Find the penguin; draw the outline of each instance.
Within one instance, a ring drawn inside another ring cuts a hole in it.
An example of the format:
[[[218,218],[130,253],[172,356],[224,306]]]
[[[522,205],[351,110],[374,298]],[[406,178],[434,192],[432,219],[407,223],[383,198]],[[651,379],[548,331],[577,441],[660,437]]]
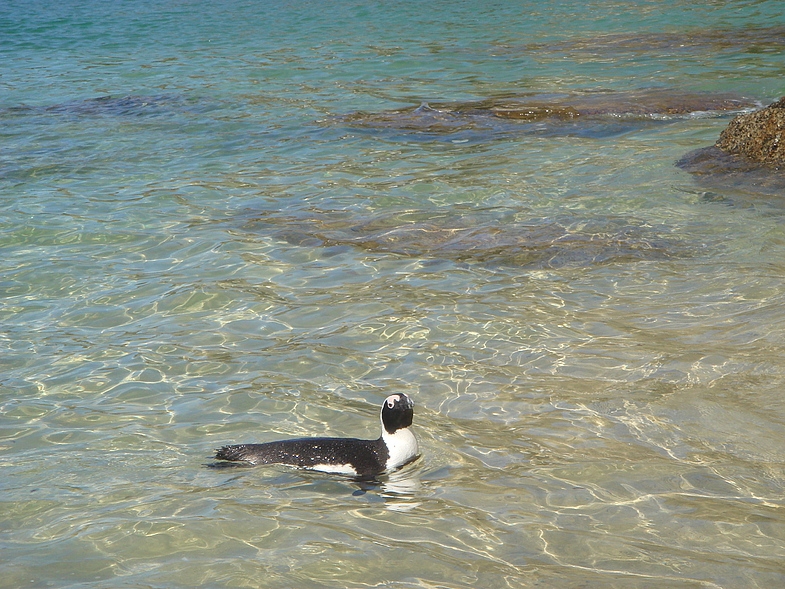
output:
[[[411,429],[414,403],[405,393],[389,395],[382,404],[380,415],[381,425],[381,436],[374,440],[351,438],[331,438],[325,437],[290,439],[258,444],[227,445],[216,450],[215,459],[226,462],[215,465],[237,462],[249,465],[282,464],[329,473],[347,475],[360,478],[370,478],[383,473],[391,472],[416,459],[419,455],[418,441]]]

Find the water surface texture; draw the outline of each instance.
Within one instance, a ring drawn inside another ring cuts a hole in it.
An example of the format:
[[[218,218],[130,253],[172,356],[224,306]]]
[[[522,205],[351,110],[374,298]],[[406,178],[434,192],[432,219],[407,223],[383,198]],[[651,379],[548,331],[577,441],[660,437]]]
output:
[[[0,587],[17,587],[577,588],[767,588],[785,584],[785,199],[781,191],[749,182],[702,182],[676,161],[714,142],[733,114],[785,95],[785,19],[780,1],[388,2],[215,2],[7,0],[0,9]],[[372,483],[278,467],[209,470],[212,451],[220,445],[310,435],[376,437],[380,401],[400,390],[413,398],[422,458]],[[597,96],[615,98],[587,115],[565,97],[593,104]]]

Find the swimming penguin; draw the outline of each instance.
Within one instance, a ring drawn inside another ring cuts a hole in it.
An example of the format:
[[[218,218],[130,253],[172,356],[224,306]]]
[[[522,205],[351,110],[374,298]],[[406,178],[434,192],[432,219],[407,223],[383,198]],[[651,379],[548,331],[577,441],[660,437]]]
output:
[[[376,441],[352,438],[305,438],[277,441],[260,444],[245,444],[224,446],[216,451],[215,458],[222,461],[242,462],[252,465],[280,463],[324,472],[364,477],[369,477],[394,470],[416,459],[419,455],[418,442],[411,429],[414,404],[406,394],[401,393],[388,396],[382,405],[380,415],[382,426],[381,436]]]

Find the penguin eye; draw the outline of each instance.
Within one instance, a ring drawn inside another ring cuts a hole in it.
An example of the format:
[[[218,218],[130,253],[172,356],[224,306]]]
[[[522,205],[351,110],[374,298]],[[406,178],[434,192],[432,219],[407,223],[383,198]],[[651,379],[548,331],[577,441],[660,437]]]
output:
[[[395,403],[394,402],[391,398],[387,400],[387,405],[390,409],[394,408]]]
[[[398,395],[390,395],[386,400],[387,407],[392,410],[395,406],[396,401],[400,401],[400,396]]]

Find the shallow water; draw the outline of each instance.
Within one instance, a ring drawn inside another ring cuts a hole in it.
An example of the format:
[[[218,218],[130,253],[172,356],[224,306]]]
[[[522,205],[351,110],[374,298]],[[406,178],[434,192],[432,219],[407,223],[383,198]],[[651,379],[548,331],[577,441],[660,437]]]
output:
[[[500,133],[449,138],[346,127],[334,122],[355,112],[381,113],[428,104],[474,102],[527,93],[663,90],[737,94],[765,103],[781,95],[783,17],[780,2],[430,3],[371,4],[337,1],[325,15],[307,3],[33,2],[0,6],[3,70],[0,80],[0,466],[0,587],[774,587],[785,581],[785,368],[785,229],[781,196],[750,184],[704,184],[673,164],[689,151],[713,144],[730,115],[706,113],[593,133]],[[377,436],[379,403],[397,390],[413,397],[422,458],[373,484],[276,467],[221,470],[205,469],[215,446],[308,435]]]

